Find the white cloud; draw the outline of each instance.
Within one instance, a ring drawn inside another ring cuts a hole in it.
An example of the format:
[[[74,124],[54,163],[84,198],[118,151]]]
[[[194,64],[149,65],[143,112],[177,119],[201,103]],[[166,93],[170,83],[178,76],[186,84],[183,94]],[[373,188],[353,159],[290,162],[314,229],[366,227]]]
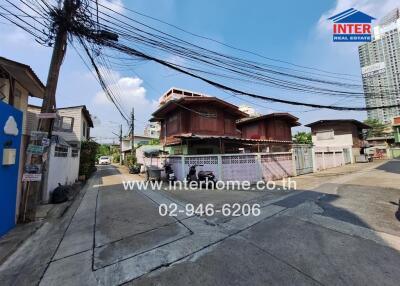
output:
[[[8,135],[10,135],[17,136],[19,132],[16,121],[15,120],[13,116],[9,116],[9,117],[6,122],[4,126],[4,133]]]
[[[141,104],[147,104],[150,102],[146,98],[146,89],[142,85],[143,81],[139,78],[135,77],[120,77],[116,83],[108,86],[111,90],[117,90],[119,98],[121,102],[125,107],[130,106]],[[110,101],[104,91],[97,93],[94,99],[94,103],[98,105],[109,105]]]
[[[150,118],[151,114],[158,106],[158,102],[148,98],[146,89],[142,86],[143,80],[137,77],[119,77],[116,81],[116,83],[108,85],[109,88],[116,91],[117,97],[125,113],[129,115],[133,107],[135,111],[135,134],[139,134],[143,132],[144,125],[147,123]],[[105,138],[114,137],[110,131],[110,122],[118,122],[122,123],[126,131],[126,123],[119,114],[116,108],[103,91],[96,94],[92,101],[91,109],[91,113],[97,117],[97,123],[93,131],[93,136],[98,137]],[[113,127],[115,132],[119,129],[115,123]]]
[[[123,1],[121,0],[101,0],[98,2],[102,5],[106,6],[106,7],[119,13],[123,13],[124,8],[123,7]],[[107,9],[103,7],[104,8],[99,7],[99,11],[100,9],[103,10],[105,12],[107,12]]]

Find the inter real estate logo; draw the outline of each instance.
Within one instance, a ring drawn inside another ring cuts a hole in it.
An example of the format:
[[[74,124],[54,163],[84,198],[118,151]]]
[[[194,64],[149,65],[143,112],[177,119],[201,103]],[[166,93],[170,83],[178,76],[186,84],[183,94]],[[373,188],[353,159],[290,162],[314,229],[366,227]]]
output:
[[[331,17],[328,19],[333,21],[333,42],[369,42],[372,40],[371,33],[371,23],[375,18],[353,8],[349,9]]]

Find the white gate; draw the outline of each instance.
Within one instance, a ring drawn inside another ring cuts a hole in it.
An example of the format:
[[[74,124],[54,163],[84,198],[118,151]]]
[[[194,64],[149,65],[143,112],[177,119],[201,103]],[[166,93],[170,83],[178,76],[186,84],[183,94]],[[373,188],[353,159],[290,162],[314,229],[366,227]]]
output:
[[[295,158],[296,170],[297,175],[307,174],[308,173],[312,173],[313,171],[313,164],[312,147],[308,145],[293,145],[293,150]]]

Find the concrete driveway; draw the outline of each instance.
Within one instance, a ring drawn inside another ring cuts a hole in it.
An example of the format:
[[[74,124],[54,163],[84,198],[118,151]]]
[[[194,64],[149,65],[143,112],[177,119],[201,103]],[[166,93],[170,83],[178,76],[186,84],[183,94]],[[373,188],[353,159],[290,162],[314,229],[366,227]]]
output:
[[[145,190],[124,191],[121,182],[125,180],[139,178],[113,166],[100,167],[94,178],[90,179],[84,191],[64,217],[57,221],[48,222],[20,247],[18,251],[0,266],[0,279],[4,285],[119,285],[125,283],[129,285],[352,285],[397,285],[400,280],[400,234],[399,223],[395,217],[400,190],[397,186],[392,187],[386,180],[400,182],[400,161],[390,161],[359,166],[351,172],[345,172],[346,168],[328,171],[337,174],[321,179],[321,173],[298,177],[299,181],[313,186],[299,191],[281,192],[176,191],[172,192]],[[224,203],[259,203],[262,209],[259,216],[226,217],[222,220],[220,215],[212,217],[187,216],[181,212],[177,217],[159,216],[158,205],[176,203],[180,209],[188,203],[213,203],[218,206]]]

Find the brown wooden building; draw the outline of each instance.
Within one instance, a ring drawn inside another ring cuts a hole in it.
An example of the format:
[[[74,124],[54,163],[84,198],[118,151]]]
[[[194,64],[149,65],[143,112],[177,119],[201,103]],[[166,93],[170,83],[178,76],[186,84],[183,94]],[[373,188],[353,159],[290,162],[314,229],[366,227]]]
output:
[[[300,125],[298,118],[288,113],[272,113],[256,117],[244,118],[237,123],[237,127],[241,132],[241,138],[246,139],[259,140],[256,150],[254,147],[252,151],[277,152],[290,151],[292,140],[292,135],[291,128]]]
[[[165,95],[160,107],[154,112],[151,121],[160,123],[161,127],[160,136],[160,142],[171,155],[184,154],[192,155],[196,154],[216,154],[248,152],[266,152],[289,151],[292,142],[291,133],[291,127],[299,125],[297,118],[287,113],[277,113],[251,118],[234,105],[214,97],[197,94],[187,95],[175,88]]]
[[[227,142],[222,142],[222,138],[240,139],[240,133],[236,128],[236,121],[247,116],[247,115],[239,110],[238,107],[215,97],[201,96],[197,97],[185,97],[175,100],[169,100],[153,113],[153,117],[151,121],[159,121],[161,124],[160,143],[171,148],[172,154],[202,154],[217,153],[221,151],[222,144]]]

